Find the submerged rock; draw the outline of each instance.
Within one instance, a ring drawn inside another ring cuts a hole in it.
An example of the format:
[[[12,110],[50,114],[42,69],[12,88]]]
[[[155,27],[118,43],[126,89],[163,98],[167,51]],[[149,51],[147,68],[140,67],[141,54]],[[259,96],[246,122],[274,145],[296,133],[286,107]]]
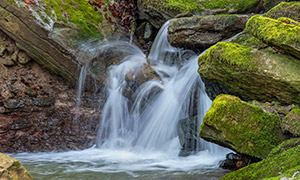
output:
[[[282,125],[285,131],[287,131],[293,135],[299,137],[300,135],[300,110],[296,108],[295,108],[285,117],[284,117],[282,121]]]
[[[269,18],[263,17],[259,15],[254,15],[247,23],[246,30],[248,31],[252,34],[257,38],[268,44],[268,45],[277,47],[290,54],[300,59],[300,38],[299,34],[300,28],[300,22],[298,26],[298,24],[294,22],[292,23],[288,23],[276,20]]]
[[[178,47],[206,48],[222,40],[227,39],[242,31],[245,27],[246,23],[251,16],[247,15],[211,15],[209,16],[196,16],[184,18],[172,19],[169,26],[168,33],[168,39],[171,45]]]
[[[213,100],[217,94],[228,93],[241,97],[242,99],[249,100],[276,101],[291,104],[293,103],[298,104],[300,100],[299,92],[300,94],[300,61],[290,56],[275,53],[274,51],[267,49],[259,50],[229,42],[219,42],[199,57],[199,68],[198,72],[205,83],[209,83],[219,88],[213,88],[210,90],[220,90],[217,92],[207,92]]]
[[[0,179],[6,180],[32,180],[32,178],[25,168],[22,165],[18,160],[1,153],[0,154]]]
[[[299,156],[300,150],[299,139],[291,139],[284,142],[275,148],[266,159],[260,162],[252,164],[241,169],[228,174],[224,176],[221,180],[252,180],[256,179],[273,180],[275,179],[278,180],[300,179],[299,167],[300,169],[300,161]]]
[[[213,101],[211,109],[206,114],[203,120],[199,134],[204,139],[229,148],[239,153],[263,159],[267,157],[271,150],[284,140],[280,128],[280,124],[278,115],[266,112],[258,106],[255,106],[242,101],[238,97],[227,95],[220,95]]]

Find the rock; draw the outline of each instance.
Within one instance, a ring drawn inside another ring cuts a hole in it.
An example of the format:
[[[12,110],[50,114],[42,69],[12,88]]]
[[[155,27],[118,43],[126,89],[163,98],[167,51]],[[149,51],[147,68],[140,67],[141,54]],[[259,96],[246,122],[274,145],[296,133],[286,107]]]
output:
[[[51,98],[32,98],[32,101],[31,99],[30,104],[34,106],[45,107],[54,105],[54,100]]]
[[[234,3],[231,2],[231,0],[227,0],[221,1],[217,0],[203,1],[164,1],[160,0],[158,1],[142,0],[138,0],[138,8],[139,14],[150,22],[154,27],[159,28],[168,20],[180,14],[189,12],[196,13],[200,15],[226,14],[233,14],[247,12],[259,12],[264,8],[260,5],[261,0],[250,0],[246,2],[241,0],[238,0]]]
[[[300,151],[300,145],[293,146],[292,144],[288,149],[286,144],[292,143],[293,145],[295,140],[287,140],[273,150],[276,150],[282,146],[286,146],[286,149],[270,156],[264,160],[257,163],[254,163],[239,170],[233,172],[226,175],[219,180],[249,180],[260,179],[269,180],[274,179],[278,180],[289,179],[289,180],[294,179],[300,179],[300,174],[298,173],[300,165],[299,155]]]
[[[11,59],[12,58],[6,57],[5,56],[3,64],[8,67],[11,67],[16,65],[16,62]]]
[[[19,180],[33,180],[29,173],[27,171],[18,160],[1,153],[0,154],[0,179]]]
[[[229,95],[219,95],[213,102],[210,110],[206,114],[203,120],[199,134],[200,137],[208,141],[213,142],[222,146],[227,147],[239,153],[262,159],[266,158],[273,148],[283,141],[283,136],[280,129],[279,119],[278,115],[266,112],[260,108],[242,101],[237,97]]]
[[[198,136],[199,129],[198,118],[196,115],[195,117],[179,120],[177,127],[177,131],[179,139],[180,144],[182,148],[180,154],[180,156],[187,156],[194,152],[199,150],[200,146],[200,139]]]
[[[4,107],[8,109],[15,109],[22,108],[26,105],[24,105],[24,101],[23,100],[15,99],[9,99],[4,102]]]
[[[218,88],[212,88],[212,90],[216,89],[220,92],[210,92],[207,94],[219,95],[217,94],[228,93],[238,96],[245,100],[274,101],[290,104],[298,104],[300,101],[300,75],[299,71],[300,67],[300,61],[290,56],[275,53],[274,51],[269,49],[257,50],[252,48],[229,42],[219,42],[199,57],[199,68],[198,72],[205,83],[217,84]],[[211,100],[215,98],[215,96],[210,96]],[[223,88],[225,92],[221,89]]]
[[[293,19],[299,22],[300,22],[300,2],[294,1],[292,2],[288,2],[290,3],[284,2],[280,3],[279,5],[273,8],[269,11],[263,15],[263,16],[275,19],[277,19],[281,17],[285,17]],[[267,0],[270,2],[272,1],[273,3],[273,0]],[[276,2],[275,0],[274,2]]]
[[[219,167],[224,168],[222,169],[236,170],[244,167],[250,164],[251,163],[251,159],[248,157],[242,155],[240,154],[230,153],[226,155],[226,160],[221,161]]]
[[[48,0],[44,1],[36,0],[37,6],[24,3],[26,2],[6,1],[0,1],[0,29],[10,37],[16,41],[18,48],[25,51],[27,55],[40,64],[44,66],[52,72],[59,75],[74,85],[76,84],[78,78],[80,67],[83,63],[89,61],[92,57],[88,55],[79,58],[78,47],[82,44],[82,40],[88,37],[101,38],[107,31],[107,35],[112,32],[110,26],[104,26],[100,29],[104,32],[100,33],[97,24],[101,25],[103,23],[103,19],[93,8],[89,3],[80,3],[65,1],[54,1]],[[28,58],[22,59],[21,64],[27,62]],[[26,9],[25,5],[30,7]]]
[[[18,63],[25,65],[25,64],[29,63],[31,59],[24,51],[20,51],[18,54]]]
[[[283,117],[282,123],[283,129],[288,132],[295,136],[299,137],[300,135],[300,110],[296,108],[294,108],[284,119]]]
[[[265,11],[269,11],[269,10],[277,5],[282,2],[285,2],[287,0],[264,0],[264,5],[263,3],[264,9]]]
[[[287,24],[283,22],[269,18],[260,16],[261,15],[254,15],[247,23],[246,30],[248,31],[257,38],[268,44],[268,45],[277,47],[290,54],[300,59],[300,35],[299,37],[300,26],[292,24]]]
[[[144,34],[143,38],[146,40],[150,40],[151,38],[152,36],[153,38],[153,34],[152,25],[150,23],[146,23],[145,28]]]
[[[184,18],[172,19],[169,26],[168,33],[168,40],[172,46],[178,47],[201,48],[206,48],[222,40],[227,39],[242,31],[243,31],[248,20],[251,16],[247,15],[213,15],[209,16],[196,16]]]

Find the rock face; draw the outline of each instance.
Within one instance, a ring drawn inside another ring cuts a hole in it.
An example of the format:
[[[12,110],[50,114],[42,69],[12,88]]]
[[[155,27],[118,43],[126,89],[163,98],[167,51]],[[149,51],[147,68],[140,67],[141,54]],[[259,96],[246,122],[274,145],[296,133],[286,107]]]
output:
[[[296,108],[292,110],[287,116],[283,118],[282,123],[283,128],[290,133],[295,136],[299,137],[300,135],[300,110]]]
[[[202,55],[199,58],[199,74],[206,84],[210,84],[213,88],[206,89],[211,98],[214,99],[216,95],[223,93],[229,93],[248,100],[276,101],[291,104],[293,103],[298,104],[300,101],[299,91],[300,93],[300,75],[299,71],[300,65],[300,61],[290,56],[275,53],[275,52],[269,49],[258,50],[246,46],[242,46],[238,44],[229,42],[220,42],[213,46]]]
[[[264,112],[264,110],[256,106],[254,106],[242,101],[236,97],[228,95],[219,95],[213,102],[211,109],[206,114],[202,123],[199,135],[204,139],[232,149],[233,150],[239,153],[263,159],[267,157],[271,150],[284,140],[280,128],[278,115],[270,113]]]
[[[12,1],[0,0],[0,29],[15,41],[16,41],[18,47],[26,52],[29,56],[40,64],[45,66],[52,72],[59,75],[73,84],[77,81],[81,64],[92,58],[89,56],[78,58],[78,46],[82,39],[88,36],[91,37],[102,37],[104,33],[100,33],[95,24],[102,22],[102,17],[98,15],[86,1],[78,0],[70,2],[54,1],[36,1],[38,5],[28,5],[20,1]],[[103,26],[102,30],[105,31],[105,27]]]
[[[300,38],[299,34],[300,28],[300,24],[299,22],[299,26],[297,22],[293,22],[287,18],[286,17],[286,22],[284,22],[260,16],[261,15],[258,15],[254,16],[248,21],[246,29],[248,31],[257,38],[268,44],[268,45],[277,47],[290,54],[300,59]]]
[[[200,15],[226,14],[231,14],[247,12],[258,12],[263,9],[263,1],[257,0],[241,1],[243,0],[236,0],[233,2],[230,0],[218,1],[220,0],[200,1],[175,1],[157,0],[153,1],[147,0],[139,0],[138,3],[139,14],[143,17],[147,19],[154,27],[158,28],[162,26],[166,21],[172,18],[181,13],[188,12],[196,13]]]
[[[240,180],[251,180],[255,179],[274,180],[274,179],[278,180],[282,180],[299,179],[300,177],[299,169],[300,165],[299,156],[300,150],[299,139],[293,139],[285,141],[273,150],[268,158],[260,162],[252,164],[244,168],[234,172],[228,174],[224,176],[221,180],[233,180],[231,179]]]
[[[206,48],[222,40],[227,39],[233,36],[239,32],[243,31],[247,22],[250,17],[249,15],[212,15],[210,16],[196,16],[184,18],[172,19],[169,26],[168,33],[168,40],[171,45],[178,47],[202,48]]]
[[[4,154],[0,153],[0,179],[18,180],[22,179],[23,180],[33,180],[29,173],[27,171],[18,160],[15,159]]]

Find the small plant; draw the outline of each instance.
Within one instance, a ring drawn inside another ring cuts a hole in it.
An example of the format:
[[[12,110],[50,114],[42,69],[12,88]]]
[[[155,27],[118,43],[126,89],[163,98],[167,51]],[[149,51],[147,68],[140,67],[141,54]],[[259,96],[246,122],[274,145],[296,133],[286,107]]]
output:
[[[104,16],[107,21],[111,24],[115,25],[116,29],[117,28],[121,27],[125,32],[129,33],[133,31],[135,27],[136,15],[136,6],[133,1],[134,0],[115,0],[111,3],[102,1],[103,0],[98,0],[92,1],[94,0],[88,0],[89,4],[93,6],[95,11],[98,11],[99,14]]]

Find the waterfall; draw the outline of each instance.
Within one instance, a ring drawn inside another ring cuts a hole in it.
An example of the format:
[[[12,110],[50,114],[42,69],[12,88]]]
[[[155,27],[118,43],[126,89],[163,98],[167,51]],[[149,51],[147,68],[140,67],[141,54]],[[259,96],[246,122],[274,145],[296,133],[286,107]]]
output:
[[[198,56],[191,51],[175,48],[170,45],[167,38],[168,21],[161,29],[156,38],[152,47],[148,58],[140,51],[125,57],[119,65],[112,66],[109,72],[109,82],[107,85],[107,91],[108,97],[105,104],[99,130],[97,144],[99,148],[114,149],[126,149],[134,151],[146,152],[157,151],[166,152],[169,154],[178,155],[180,148],[177,132],[177,125],[179,120],[198,114],[199,127],[204,115],[211,105],[211,101],[206,94],[204,89],[204,85],[197,71],[198,67],[197,62]],[[129,75],[133,83],[137,81],[139,74],[146,67],[150,68],[155,76],[142,84],[138,84],[134,91],[129,98],[124,96],[124,92],[132,86],[128,81]],[[211,151],[215,151],[215,146],[203,141],[201,143],[202,149],[207,149]],[[128,44],[132,49],[137,49],[134,45]]]
[[[224,170],[218,169],[218,163],[230,151],[202,140],[198,144],[198,152],[187,157],[180,157],[179,153],[181,149],[177,132],[177,125],[179,121],[197,115],[198,129],[206,111],[211,107],[211,101],[205,92],[205,88],[198,73],[197,55],[191,51],[172,47],[167,40],[167,34],[168,22],[159,31],[148,58],[138,47],[127,42],[97,43],[92,43],[87,46],[83,45],[84,52],[83,56],[94,56],[97,51],[101,53],[82,68],[79,83],[77,100],[75,109],[76,115],[73,121],[78,120],[78,113],[80,113],[80,106],[84,107],[85,87],[89,84],[85,82],[89,73],[100,72],[93,66],[98,64],[101,69],[106,63],[113,64],[106,75],[100,74],[101,78],[92,82],[96,86],[105,81],[106,101],[103,109],[99,104],[95,109],[103,112],[99,120],[100,126],[97,139],[97,146],[82,151],[78,151],[25,154],[15,155],[36,178],[44,180],[53,179],[101,179],[123,179],[127,180],[134,179],[198,179],[207,180],[220,178],[225,174]],[[103,99],[104,91],[97,91],[102,87],[97,87],[92,102],[97,102]],[[116,64],[114,58],[118,59]],[[106,80],[100,79],[104,76]]]

